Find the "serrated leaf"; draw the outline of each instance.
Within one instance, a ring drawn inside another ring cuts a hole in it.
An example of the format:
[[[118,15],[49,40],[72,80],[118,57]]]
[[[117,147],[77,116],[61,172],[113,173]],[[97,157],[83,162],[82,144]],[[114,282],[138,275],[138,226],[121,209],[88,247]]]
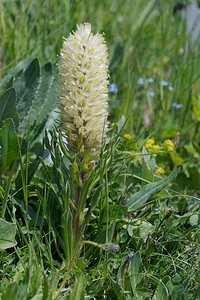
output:
[[[129,211],[136,209],[142,205],[154,195],[158,193],[162,190],[171,182],[175,179],[180,171],[180,168],[177,168],[174,172],[167,177],[159,181],[160,182],[152,183],[148,184],[144,187],[138,192],[131,197],[128,201],[126,205]]]
[[[15,240],[16,228],[16,224],[12,223],[10,223],[1,218],[0,219],[0,249],[7,249],[13,247],[17,244]]]

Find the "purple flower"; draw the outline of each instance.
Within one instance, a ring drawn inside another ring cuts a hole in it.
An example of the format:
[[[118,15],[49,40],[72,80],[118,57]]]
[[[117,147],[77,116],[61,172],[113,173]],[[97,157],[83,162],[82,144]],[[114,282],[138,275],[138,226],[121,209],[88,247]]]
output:
[[[118,93],[118,85],[114,83],[113,83],[111,84],[110,85],[110,92],[113,93]]]

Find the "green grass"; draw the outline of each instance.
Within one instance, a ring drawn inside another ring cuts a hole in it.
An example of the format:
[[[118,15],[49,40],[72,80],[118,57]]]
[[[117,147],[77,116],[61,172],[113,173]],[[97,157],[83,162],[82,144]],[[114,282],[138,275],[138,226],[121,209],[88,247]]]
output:
[[[61,289],[65,287],[65,299],[95,299],[173,299],[198,299],[200,294],[199,242],[200,160],[200,82],[199,41],[192,47],[186,32],[187,24],[179,14],[173,15],[174,1],[119,0],[55,1],[46,0],[12,1],[0,1],[0,45],[3,55],[0,61],[1,73],[0,96],[0,209],[0,299],[62,299]],[[83,22],[91,23],[93,32],[105,32],[105,39],[108,45],[110,82],[118,85],[118,93],[109,93],[109,122],[116,123],[108,133],[108,142],[103,146],[95,167],[82,189],[81,200],[84,206],[77,212],[74,208],[73,200],[76,196],[76,181],[79,175],[75,172],[78,156],[72,159],[62,144],[58,129],[53,128],[57,99],[55,84],[57,55],[62,47],[62,39]],[[181,165],[181,173],[169,185],[144,199],[148,183],[156,182],[167,177]],[[77,243],[73,244],[74,217],[83,216],[83,225]],[[158,146],[158,151],[145,150],[146,141],[152,137]],[[164,143],[165,139],[171,139],[175,145],[174,151],[168,151]],[[137,198],[137,192],[141,193],[137,206],[127,211],[131,200]],[[49,149],[52,161],[43,160],[44,149]],[[154,175],[158,167],[162,167],[165,172],[160,178]],[[162,86],[161,81],[167,81],[174,89]],[[142,86],[137,83],[141,76],[145,82]],[[50,129],[51,140],[44,129]],[[173,103],[182,104],[181,108],[174,107]],[[148,91],[152,91],[156,94],[152,98]],[[131,134],[130,141],[123,134]],[[154,82],[148,83],[147,78],[153,78]],[[3,103],[8,104],[3,113]],[[38,142],[43,138],[43,146]]]

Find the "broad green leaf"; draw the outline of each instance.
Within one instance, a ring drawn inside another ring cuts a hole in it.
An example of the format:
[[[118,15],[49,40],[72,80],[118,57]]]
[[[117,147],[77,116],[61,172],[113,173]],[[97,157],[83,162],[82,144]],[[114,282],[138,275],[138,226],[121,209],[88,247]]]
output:
[[[171,182],[175,179],[180,171],[180,168],[177,168],[174,172],[167,177],[159,181],[160,182],[152,183],[148,184],[130,198],[126,205],[128,209],[128,211],[134,210],[141,206],[154,195],[158,193],[162,190]]]
[[[34,99],[37,95],[38,88],[40,84],[40,67],[38,59],[34,59],[22,75],[15,81],[13,85],[15,88],[17,96],[17,110],[22,120],[27,119],[29,116],[28,112],[29,112]]]
[[[0,85],[0,95],[4,93],[5,93],[6,90],[12,87],[13,83],[13,82],[26,67],[30,64],[33,59],[33,57],[29,57],[22,61],[18,64],[11,70],[10,70],[8,74],[2,81]]]
[[[166,230],[166,237],[168,241],[176,241],[183,240],[184,236],[181,232],[175,229],[169,229],[168,232]]]
[[[40,68],[39,60],[35,58],[20,76],[14,81],[13,85],[15,88],[17,96],[17,111],[20,116],[19,131],[22,134],[31,130],[35,137],[39,136],[39,135],[44,129],[45,125],[49,119],[48,119],[51,112],[55,109],[57,100],[55,85],[56,84],[54,70],[51,63],[47,63],[44,67]]]
[[[160,282],[152,299],[153,300],[164,300],[168,299],[168,294],[167,289],[162,282],[162,285]]]
[[[1,148],[0,149],[0,172],[11,166],[12,163],[16,160],[18,153],[18,143],[13,121],[10,119],[8,119],[3,122],[3,126],[4,127],[0,128],[0,144]]]
[[[15,282],[7,286],[6,291],[2,296],[1,300],[18,300],[17,297],[18,288],[18,284],[19,283]]]
[[[147,238],[150,233],[152,233],[155,228],[156,227],[151,224],[151,223],[144,221],[142,221],[142,223],[139,228],[139,236],[144,239]]]
[[[130,273],[130,279],[131,287],[134,294],[137,286],[141,281],[144,276],[143,273],[143,267],[141,258],[139,252],[138,252],[134,254],[131,264]]]
[[[198,225],[198,215],[197,214],[193,214],[189,219],[189,221],[192,227],[193,226]]]
[[[16,224],[12,223],[10,223],[1,218],[0,219],[0,249],[7,249],[13,247],[17,244],[15,240],[16,228]]]
[[[3,121],[9,118],[12,118],[13,120],[17,118],[16,105],[16,94],[14,89],[13,88],[9,88],[0,98],[0,126],[1,126]]]
[[[33,113],[35,118],[34,120],[36,121],[36,125],[40,124],[50,113],[56,106],[57,101],[57,97],[55,85],[56,85],[55,77],[55,73],[52,64],[49,62],[42,67],[41,72],[41,83],[38,90],[37,97],[34,99],[32,109],[30,113],[32,114]],[[38,107],[40,107],[39,111]]]
[[[76,276],[76,278],[75,283],[71,292],[71,296],[70,297],[71,300],[84,300],[85,290],[85,279],[83,274],[82,274],[78,276]]]

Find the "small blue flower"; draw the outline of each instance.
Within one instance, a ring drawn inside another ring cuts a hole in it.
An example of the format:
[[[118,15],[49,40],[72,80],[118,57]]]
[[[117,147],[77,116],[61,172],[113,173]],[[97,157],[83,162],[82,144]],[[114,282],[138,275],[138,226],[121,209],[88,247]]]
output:
[[[173,91],[173,87],[170,83],[168,89],[169,91]]]
[[[148,78],[146,81],[149,83],[153,83],[154,81],[154,79],[152,78]]]
[[[118,85],[114,83],[113,83],[111,84],[110,85],[110,92],[113,93],[118,93]]]
[[[165,87],[168,86],[168,82],[164,81],[161,81],[160,84]]]
[[[156,94],[152,91],[149,91],[149,96],[153,98],[155,95]]]
[[[140,77],[137,82],[138,85],[144,85],[144,81],[142,77]]]
[[[133,250],[128,256],[129,259],[132,259],[135,253]]]
[[[183,106],[183,104],[181,104],[173,103],[172,106],[173,107],[177,109],[181,109]]]

